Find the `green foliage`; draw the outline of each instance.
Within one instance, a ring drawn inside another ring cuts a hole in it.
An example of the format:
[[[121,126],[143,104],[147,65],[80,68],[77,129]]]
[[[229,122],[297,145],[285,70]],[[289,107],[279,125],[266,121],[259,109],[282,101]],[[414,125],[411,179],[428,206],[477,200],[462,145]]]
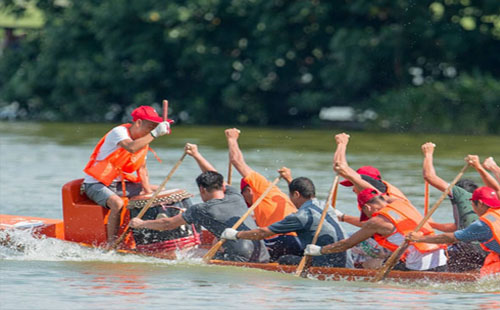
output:
[[[500,134],[500,81],[487,76],[473,75],[463,75],[458,78],[447,82],[437,82],[429,83],[419,87],[410,87],[392,91],[376,97],[366,102],[367,106],[373,107],[379,116],[373,125],[395,131],[434,132],[448,132],[470,134],[488,133],[495,134]]]
[[[153,0],[94,0],[80,1],[32,0],[45,14],[45,27],[24,42],[21,51],[5,51],[0,60],[0,99],[5,103],[17,101],[26,114],[33,118],[88,121],[118,121],[124,119],[133,107],[169,99],[172,114],[187,122],[211,124],[283,125],[300,124],[316,124],[320,108],[335,105],[347,105],[362,108],[367,99],[386,92],[388,97],[400,89],[412,90],[411,86],[444,81],[444,86],[462,82],[452,80],[471,72],[489,73],[491,84],[496,85],[495,78],[500,78],[500,42],[497,29],[500,13],[496,0],[427,1],[407,0],[348,0],[344,1],[226,0],[161,1]],[[7,0],[5,8],[22,13],[13,0]],[[411,112],[418,113],[429,103],[423,102]],[[455,119],[446,119],[451,125],[441,128],[446,131],[454,127]],[[444,102],[451,111],[454,104],[452,100]],[[493,100],[499,101],[498,93],[492,90]],[[424,97],[427,101],[436,103],[436,98]],[[409,130],[419,130],[414,126],[404,126]],[[488,126],[481,129],[491,132],[492,128]],[[385,102],[381,96],[377,102]]]

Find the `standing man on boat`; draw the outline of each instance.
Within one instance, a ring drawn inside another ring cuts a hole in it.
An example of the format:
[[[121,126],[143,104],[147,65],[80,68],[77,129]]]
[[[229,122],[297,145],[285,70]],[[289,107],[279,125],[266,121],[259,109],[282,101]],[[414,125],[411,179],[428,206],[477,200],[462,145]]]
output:
[[[318,227],[323,209],[319,208],[319,203],[315,196],[315,188],[313,182],[309,179],[304,177],[300,177],[292,180],[289,184],[289,193],[290,199],[298,209],[298,211],[287,216],[282,220],[265,227],[244,231],[240,231],[229,228],[225,229],[220,238],[231,240],[239,240],[243,239],[254,240],[261,240],[277,234],[284,234],[292,232],[296,232],[302,244],[307,244],[311,242]],[[323,245],[342,240],[345,238],[344,234],[338,222],[327,214],[320,233],[317,243]],[[323,266],[352,268],[353,264],[350,251],[343,251],[343,252],[312,259],[312,266]],[[302,257],[297,255],[284,255],[277,261],[281,264],[288,264],[290,265],[299,264]]]
[[[199,166],[202,172],[196,180],[200,193],[201,198],[203,202],[189,207],[186,212],[182,213],[170,218],[162,218],[154,220],[142,220],[137,218],[131,219],[130,226],[133,228],[144,228],[156,230],[171,230],[186,224],[195,224],[203,226],[218,238],[225,229],[232,226],[246,213],[247,209],[244,199],[240,193],[234,188],[224,183],[222,175],[199,153],[197,145],[188,143],[185,148],[185,152],[194,158]],[[255,262],[265,263],[269,261],[269,254],[265,246],[263,241],[238,240],[226,242],[223,246],[224,252],[218,252],[214,258],[230,261]],[[251,217],[247,217],[238,229],[243,230],[250,230],[257,227],[256,223]]]
[[[85,178],[82,186],[87,196],[98,204],[110,210],[107,226],[107,240],[110,246],[117,237],[120,221],[120,213],[130,197],[138,195],[151,193],[153,189],[150,184],[146,164],[146,155],[149,149],[149,145],[155,138],[171,133],[170,126],[171,120],[164,121],[151,106],[141,106],[132,111],[131,115],[133,120],[133,124],[125,124],[115,127],[104,136],[96,146],[84,170]],[[133,175],[134,171],[138,175]]]
[[[494,189],[489,187],[480,187],[473,192],[471,200],[472,207],[480,218],[464,229],[458,230],[454,232],[449,232],[438,235],[423,235],[411,232],[408,236],[409,240],[416,242],[416,244],[429,243],[449,243],[479,241],[484,250],[489,252],[481,269],[481,276],[496,274],[500,274],[500,201]]]
[[[377,243],[390,251],[394,251],[405,241],[405,237],[407,233],[414,230],[423,217],[409,202],[401,199],[394,200],[389,203],[383,194],[372,188],[367,188],[358,193],[358,207],[363,215],[369,219],[363,224],[362,228],[347,239],[324,246],[308,244],[303,254],[314,256],[319,256],[327,254],[342,252],[355,246],[365,240],[372,237],[377,241]],[[407,250],[403,255],[404,262],[400,261],[395,267],[396,270],[439,271],[446,271],[446,267],[447,259],[444,250],[447,246],[441,245],[414,244],[409,246]],[[424,235],[432,235],[433,231],[430,225],[426,224],[421,230]]]
[[[435,229],[445,232],[453,232],[464,229],[473,223],[479,218],[471,205],[470,200],[472,194],[478,187],[471,179],[461,179],[456,184],[448,195],[452,205],[453,211],[454,223],[437,223],[429,220],[429,224]],[[482,249],[479,243],[474,243],[458,242],[448,247],[449,262],[448,263],[449,271],[454,272],[461,272],[469,270],[480,269],[488,253]],[[436,146],[433,142],[428,142],[423,144],[421,148],[424,156],[423,165],[423,178],[430,185],[443,192],[448,188],[449,184],[437,175],[433,163],[433,154]],[[482,176],[486,173],[483,168]],[[478,165],[478,158],[476,163]]]
[[[240,130],[233,128],[225,130],[229,151],[229,158],[230,162],[238,171],[242,177],[240,186],[241,192],[246,202],[247,206],[251,206],[262,194],[268,187],[270,183],[266,178],[248,166],[238,145],[238,141]],[[298,211],[288,196],[280,190],[277,186],[273,186],[270,192],[254,210],[254,217],[256,222],[259,227],[266,227],[283,219],[290,214]],[[303,248],[295,232],[290,232],[286,234],[270,236],[264,240],[273,261],[284,255],[302,255]],[[289,184],[291,180],[291,174],[283,175]]]

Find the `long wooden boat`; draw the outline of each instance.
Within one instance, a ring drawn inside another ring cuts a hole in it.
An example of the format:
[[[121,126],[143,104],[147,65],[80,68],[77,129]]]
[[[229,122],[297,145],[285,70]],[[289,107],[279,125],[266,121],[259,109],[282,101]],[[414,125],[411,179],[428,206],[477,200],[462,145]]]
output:
[[[76,243],[86,246],[101,247],[105,245],[106,237],[105,225],[108,211],[92,202],[85,196],[80,194],[81,179],[64,184],[62,192],[63,198],[63,220],[24,216],[0,214],[0,230],[30,228],[34,236],[42,236]],[[418,272],[414,271],[392,271],[387,275],[388,280],[400,282],[422,280],[436,282],[473,282],[479,280],[479,273]],[[311,267],[307,270],[309,275],[320,280],[371,281],[376,274],[376,270],[323,267]],[[209,264],[218,265],[252,268],[285,273],[294,273],[297,267],[292,265],[282,265],[275,263],[252,263],[212,260]],[[168,259],[175,258],[171,251],[165,252],[158,251],[152,252],[139,250],[132,241],[124,244],[120,249],[122,253],[145,255]],[[209,248],[215,238],[207,231],[202,229],[200,247]],[[124,214],[121,232],[125,229],[129,219],[128,214]],[[0,240],[0,244],[7,244],[9,240]]]

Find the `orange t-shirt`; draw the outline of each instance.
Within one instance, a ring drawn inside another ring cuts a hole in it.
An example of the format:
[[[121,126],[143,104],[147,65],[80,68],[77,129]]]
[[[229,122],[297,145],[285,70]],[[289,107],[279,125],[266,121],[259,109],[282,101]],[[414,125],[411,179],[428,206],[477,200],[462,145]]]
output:
[[[297,209],[286,194],[281,191],[277,186],[273,186],[270,192],[254,210],[255,221],[259,227],[266,227],[285,218],[288,215],[297,211]],[[249,184],[253,192],[253,204],[268,187],[271,183],[264,176],[254,171],[243,179]],[[294,233],[289,233],[292,235],[297,235]]]

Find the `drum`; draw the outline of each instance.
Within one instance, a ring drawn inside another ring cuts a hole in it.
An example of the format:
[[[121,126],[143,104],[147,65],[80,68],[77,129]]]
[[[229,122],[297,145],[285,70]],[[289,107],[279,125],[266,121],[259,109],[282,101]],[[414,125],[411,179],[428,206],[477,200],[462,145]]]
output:
[[[183,225],[175,229],[167,231],[159,231],[147,229],[132,229],[132,233],[136,244],[137,250],[144,252],[163,252],[192,247],[201,243],[199,234],[200,228],[193,225]],[[190,199],[193,195],[184,190],[178,189],[161,191],[141,219],[148,220],[175,216],[187,210],[192,204]],[[127,207],[130,211],[131,218],[136,217],[147,204],[152,195],[139,195],[131,198]]]

